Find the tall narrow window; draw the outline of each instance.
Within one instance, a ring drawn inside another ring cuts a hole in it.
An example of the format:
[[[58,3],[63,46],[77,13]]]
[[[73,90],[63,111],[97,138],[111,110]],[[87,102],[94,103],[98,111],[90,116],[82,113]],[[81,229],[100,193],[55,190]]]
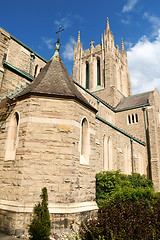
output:
[[[135,114],[136,122],[138,122],[138,116],[139,115]]]
[[[8,133],[6,145],[5,159],[6,161],[15,160],[16,153],[16,149],[18,144],[18,135],[19,119],[19,115],[16,111],[13,116],[11,118],[10,123],[9,121]]]
[[[128,117],[128,123],[131,124],[131,118],[129,114]]]
[[[89,64],[90,63],[86,62],[86,89],[89,89]]]
[[[36,65],[35,68],[34,77],[36,77],[38,68],[38,65]]]
[[[134,114],[132,114],[132,123],[134,123]]]
[[[89,165],[89,152],[90,148],[89,135],[89,127],[88,122],[86,118],[85,117],[82,121],[81,126],[81,150],[80,163],[82,164]]]
[[[112,154],[112,142],[111,137],[104,136],[104,140],[103,144],[104,144],[103,148],[104,150],[103,163],[103,167],[105,171],[113,170]]]
[[[100,86],[101,85],[100,72],[100,59],[98,57],[97,62],[97,86]]]

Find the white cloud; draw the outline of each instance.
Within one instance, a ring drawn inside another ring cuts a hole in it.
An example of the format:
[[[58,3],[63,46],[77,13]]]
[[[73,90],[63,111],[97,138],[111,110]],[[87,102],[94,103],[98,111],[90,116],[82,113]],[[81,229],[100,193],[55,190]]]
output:
[[[160,28],[160,17],[155,16],[153,15],[149,15],[146,11],[143,16],[143,17],[149,21],[152,25],[153,31],[153,35],[152,33],[153,36],[157,34],[157,33]]]
[[[124,13],[132,11],[132,10],[138,1],[139,0],[128,0],[127,4],[124,5],[122,11]]]
[[[54,23],[56,25],[59,27],[60,27],[60,24],[64,29],[68,29],[66,28],[71,27],[72,24],[71,21],[70,21],[68,16],[66,17],[64,17],[59,20],[55,20]]]
[[[65,49],[63,52],[63,54],[62,54],[64,58],[70,61],[72,61],[74,56],[74,47],[76,42],[74,38],[72,37],[70,37],[70,39],[68,43],[66,44]]]
[[[126,19],[121,19],[121,22],[124,24],[129,25],[131,22],[131,15],[130,17],[129,15],[124,18]]]
[[[160,69],[159,65],[160,61],[160,29],[158,35],[154,40],[155,41],[151,41],[145,36],[142,37],[135,46],[131,47],[129,51],[128,52],[128,59],[129,71],[132,85],[133,93],[134,94],[148,91],[153,90],[157,87],[160,92]]]
[[[42,41],[47,45],[48,49],[53,49],[55,47],[54,44],[55,43],[54,39],[50,38],[42,37]]]

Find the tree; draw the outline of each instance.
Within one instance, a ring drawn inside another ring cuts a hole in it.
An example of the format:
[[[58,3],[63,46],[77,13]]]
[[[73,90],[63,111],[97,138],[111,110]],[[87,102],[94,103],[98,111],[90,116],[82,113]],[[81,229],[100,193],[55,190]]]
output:
[[[51,239],[49,237],[51,233],[51,224],[49,212],[48,207],[48,197],[47,190],[45,187],[42,189],[42,193],[40,196],[42,200],[42,202],[35,205],[34,210],[34,215],[30,225],[29,224],[29,228],[30,240],[47,240]]]

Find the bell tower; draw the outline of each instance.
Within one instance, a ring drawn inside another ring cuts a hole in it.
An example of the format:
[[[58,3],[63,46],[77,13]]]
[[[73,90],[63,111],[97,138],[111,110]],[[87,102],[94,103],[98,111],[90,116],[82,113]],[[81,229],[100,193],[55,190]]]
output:
[[[84,87],[107,102],[114,107],[116,106],[123,97],[131,96],[131,85],[129,76],[127,58],[127,54],[124,47],[123,38],[121,41],[121,51],[117,44],[115,48],[114,37],[110,29],[109,20],[107,17],[106,29],[101,36],[101,44],[94,47],[94,41],[91,41],[90,45],[90,49],[83,51],[82,45],[80,41],[80,31],[78,34],[78,38],[77,43],[75,46],[74,55],[73,78],[76,81]]]

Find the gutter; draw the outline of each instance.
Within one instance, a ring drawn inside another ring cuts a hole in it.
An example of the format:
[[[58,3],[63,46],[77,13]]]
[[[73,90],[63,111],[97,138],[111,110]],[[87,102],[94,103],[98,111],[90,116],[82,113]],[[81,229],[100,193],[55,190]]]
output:
[[[23,43],[19,40],[9,33],[4,29],[1,27],[0,28],[9,34],[11,39],[12,39],[25,48],[36,55],[36,56],[42,60],[47,63],[48,61],[35,52],[30,48]]]
[[[147,127],[146,116],[146,108],[144,105],[142,109],[143,110],[144,122],[145,128],[146,140],[147,150],[148,164],[148,175],[149,179],[153,180],[152,179],[152,175],[151,162],[151,158],[150,147],[149,136],[149,132]]]
[[[130,110],[139,108],[143,107],[148,106],[150,105],[149,101],[148,103],[140,105],[134,106],[135,107],[126,108],[118,110],[114,110],[114,112],[120,112]]]
[[[87,89],[82,86],[77,82],[74,80],[72,81],[79,87],[89,94],[96,99],[97,99],[98,102],[101,103],[111,110],[115,113],[129,110],[140,108],[145,106],[149,106],[150,104],[149,102],[145,104],[141,105],[139,105],[131,107],[118,110],[114,109],[113,107],[108,104],[92,93]]]
[[[31,82],[34,80],[34,77],[24,71],[19,69],[20,68],[17,68],[11,64],[6,61],[4,61],[2,62],[4,67],[21,76],[25,78]]]
[[[117,131],[121,133],[129,138],[142,145],[145,146],[146,144],[147,143],[143,142],[140,140],[127,133],[121,129],[119,128],[107,121],[97,115],[96,114],[96,119],[100,120],[102,122],[111,127]]]
[[[97,99],[98,102],[100,102],[111,110],[114,111],[113,107],[112,107],[108,104],[106,103],[98,97],[92,93],[87,89],[82,86],[77,82],[74,80],[73,81],[74,83],[86,92],[96,99]]]

